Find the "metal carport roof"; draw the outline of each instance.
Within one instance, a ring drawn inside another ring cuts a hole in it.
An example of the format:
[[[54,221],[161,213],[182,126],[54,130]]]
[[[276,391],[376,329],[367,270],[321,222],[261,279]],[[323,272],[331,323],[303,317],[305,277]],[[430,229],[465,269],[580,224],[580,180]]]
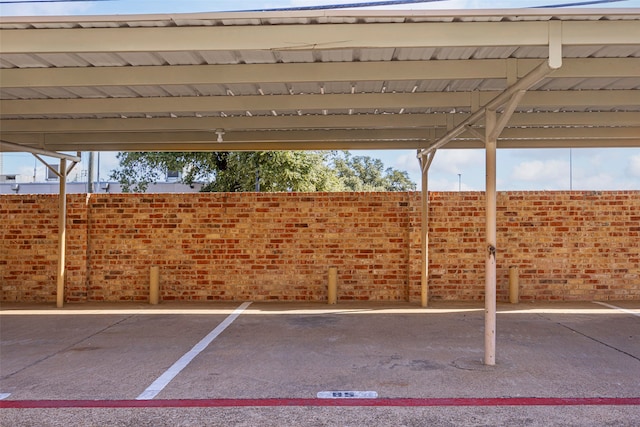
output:
[[[527,10],[435,11],[345,11],[116,16],[0,18],[0,120],[3,141],[55,151],[223,150],[365,148],[426,148],[548,58],[550,41],[562,45],[562,67],[528,87],[498,140],[498,147],[530,147],[640,146],[640,104],[636,90],[640,87],[640,9],[581,10]],[[475,130],[482,132],[483,123],[472,123],[445,147],[484,147]],[[219,144],[216,129],[224,133]]]
[[[437,148],[487,148],[487,334],[485,364],[495,359],[495,148],[580,147],[640,147],[640,9],[515,9],[503,10],[433,11],[340,11],[60,17],[0,17],[0,150],[51,154],[62,157],[62,176],[66,174],[65,158],[76,162],[79,157],[55,152],[108,151],[192,151],[326,149],[416,149],[423,166],[423,193],[427,191],[427,171]],[[427,240],[427,197],[423,194],[423,306],[427,303],[428,261]],[[64,239],[61,240],[58,280],[58,303],[61,307],[64,284]],[[65,206],[61,206],[61,227],[63,231]]]

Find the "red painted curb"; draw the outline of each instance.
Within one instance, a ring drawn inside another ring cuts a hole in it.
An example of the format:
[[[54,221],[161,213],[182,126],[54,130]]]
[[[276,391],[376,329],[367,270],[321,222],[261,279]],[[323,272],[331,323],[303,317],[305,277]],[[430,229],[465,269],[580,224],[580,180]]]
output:
[[[183,408],[206,407],[303,407],[405,407],[474,406],[585,406],[640,405],[640,397],[620,398],[561,398],[557,397],[543,398],[528,397],[530,398],[417,398],[343,399],[292,398],[254,399],[170,399],[148,400],[6,400],[0,401],[0,408],[17,408],[30,409],[53,408]]]

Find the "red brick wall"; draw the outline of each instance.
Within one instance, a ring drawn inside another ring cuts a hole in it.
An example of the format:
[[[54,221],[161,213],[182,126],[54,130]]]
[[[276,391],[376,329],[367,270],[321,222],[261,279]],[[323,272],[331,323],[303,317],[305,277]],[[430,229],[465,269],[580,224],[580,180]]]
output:
[[[55,301],[56,267],[57,258],[58,216],[57,196],[48,195],[30,196],[4,196],[0,197],[0,222],[2,226],[0,237],[0,267],[1,293],[0,297],[2,301]]]
[[[145,301],[148,297],[148,276],[151,265],[160,265],[161,297],[165,300],[278,300],[325,301],[328,267],[337,266],[340,300],[369,300],[420,301],[420,193],[202,193],[198,194],[158,194],[68,195],[66,300],[71,301]],[[521,300],[603,300],[640,299],[640,191],[611,192],[507,192],[498,194],[498,300],[508,300],[508,266],[520,267]],[[0,257],[1,301],[55,301],[58,222],[57,195],[8,195],[0,197]],[[430,197],[430,299],[482,300],[484,287],[484,194],[475,192],[431,192]]]

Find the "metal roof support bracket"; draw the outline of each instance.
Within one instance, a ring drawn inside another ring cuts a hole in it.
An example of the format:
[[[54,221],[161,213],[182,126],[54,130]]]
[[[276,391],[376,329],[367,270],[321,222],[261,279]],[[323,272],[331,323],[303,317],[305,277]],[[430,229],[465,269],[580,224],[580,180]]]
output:
[[[62,174],[50,164],[48,163],[39,155],[35,153],[31,154],[38,160],[48,169],[59,178],[63,177],[62,176]]]
[[[63,175],[62,163],[61,161],[60,171],[56,170],[36,153],[32,153],[34,157],[35,157],[49,169],[53,173],[61,179],[65,176],[69,176],[68,175],[79,161],[72,160],[70,165],[66,169]],[[79,159],[81,153],[77,152],[77,158]],[[59,160],[69,160],[65,157]]]
[[[507,125],[517,106],[525,94],[527,90],[521,90],[513,95],[507,103],[494,128],[489,136],[490,139],[497,139]]]
[[[3,140],[0,140],[0,148],[8,147],[12,150],[9,151],[20,152],[27,152],[35,155],[36,154],[52,157],[60,159],[66,159],[76,163],[81,162],[81,158],[79,153],[75,156],[68,154],[56,152],[18,144]],[[4,151],[3,149],[0,151]]]
[[[549,21],[548,39],[549,55],[548,60],[540,64],[530,72],[486,104],[483,108],[475,112],[457,126],[448,132],[443,137],[436,141],[428,148],[423,149],[423,151],[435,150],[442,147],[462,133],[467,129],[467,126],[472,124],[484,117],[486,110],[495,110],[510,100],[518,93],[527,90],[534,85],[562,66],[562,21]]]
[[[477,139],[484,142],[485,136],[484,134],[474,128],[470,125],[467,125],[465,131],[471,134]]]

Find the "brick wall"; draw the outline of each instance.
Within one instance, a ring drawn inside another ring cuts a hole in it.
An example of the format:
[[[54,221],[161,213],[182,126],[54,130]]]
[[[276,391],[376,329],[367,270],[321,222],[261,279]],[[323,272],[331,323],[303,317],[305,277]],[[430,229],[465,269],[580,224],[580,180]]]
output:
[[[4,196],[0,196],[0,222],[2,229],[0,236],[0,259],[1,301],[48,301],[55,300],[58,224],[58,197],[51,195],[29,196]]]
[[[151,265],[160,265],[161,297],[165,300],[282,300],[315,301],[326,300],[327,269],[337,266],[340,300],[367,300],[420,301],[420,193],[199,193],[195,194],[101,194],[68,196],[66,301],[146,301],[148,297],[148,276]],[[508,300],[508,266],[519,266],[522,300],[640,300],[640,191],[612,192],[507,192],[498,194],[498,300]],[[58,198],[54,195],[8,195],[0,197],[0,257],[1,301],[55,301],[58,224]],[[483,300],[484,283],[484,193],[473,192],[431,192],[430,197],[429,227],[430,295],[431,300]]]

